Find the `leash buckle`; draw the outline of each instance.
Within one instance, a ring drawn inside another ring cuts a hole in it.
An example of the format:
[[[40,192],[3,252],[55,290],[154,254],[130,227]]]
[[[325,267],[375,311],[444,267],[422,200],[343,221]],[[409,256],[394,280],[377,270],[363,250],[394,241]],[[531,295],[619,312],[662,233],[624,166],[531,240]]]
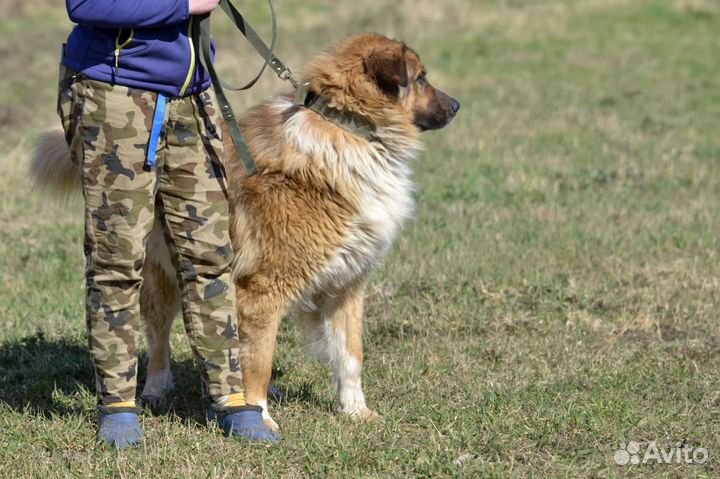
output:
[[[289,68],[285,67],[282,71],[278,72],[278,76],[281,80],[285,81],[289,81],[293,84],[293,79],[292,74]]]
[[[305,106],[305,101],[308,95],[310,87],[310,83],[306,81],[306,82],[299,83],[296,87],[296,91],[295,104],[297,106]]]

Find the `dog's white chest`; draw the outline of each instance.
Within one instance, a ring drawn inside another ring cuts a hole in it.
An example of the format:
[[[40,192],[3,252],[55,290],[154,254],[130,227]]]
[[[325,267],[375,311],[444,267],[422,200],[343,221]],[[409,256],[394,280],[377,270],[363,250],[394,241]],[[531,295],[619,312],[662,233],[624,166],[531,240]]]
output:
[[[402,225],[412,214],[414,207],[409,169],[403,165],[393,170],[389,171],[364,188],[361,202],[357,217],[351,223],[347,237],[341,246],[322,271],[318,279],[326,286],[341,288],[373,270],[380,263],[391,247]]]
[[[411,216],[414,206],[409,172],[404,171],[383,178],[383,183],[365,192],[359,217],[351,229],[350,242],[358,245],[359,252],[373,255],[379,260],[385,255],[395,239],[400,228],[406,219]]]
[[[411,172],[408,164],[419,154],[420,146],[416,138],[407,138],[390,128],[378,132],[382,142],[370,144],[352,139],[337,140],[337,127],[309,130],[308,111],[292,116],[284,125],[285,135],[297,150],[311,159],[310,163],[331,174],[332,182],[342,184],[358,208],[350,223],[347,235],[334,253],[316,274],[313,282],[316,290],[343,288],[360,277],[368,274],[379,264],[392,245],[404,221],[411,216],[414,208]],[[291,107],[286,100],[278,103],[278,109]]]

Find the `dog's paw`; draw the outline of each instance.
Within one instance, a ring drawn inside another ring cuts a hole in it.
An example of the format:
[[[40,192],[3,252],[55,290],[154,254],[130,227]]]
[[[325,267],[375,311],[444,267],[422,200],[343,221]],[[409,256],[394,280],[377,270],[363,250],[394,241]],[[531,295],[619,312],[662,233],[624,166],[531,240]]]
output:
[[[373,410],[366,407],[358,408],[357,409],[349,410],[340,409],[339,412],[350,417],[353,421],[362,422],[373,422],[382,420],[382,416]]]
[[[164,411],[167,406],[167,399],[164,395],[162,396],[150,395],[142,394],[138,399],[137,403],[138,407],[149,410],[153,414],[158,414]]]
[[[382,420],[382,416],[373,410],[368,408],[360,411],[356,413],[351,416],[354,420],[361,421],[373,422]]]
[[[279,426],[270,415],[268,408],[267,400],[262,400],[255,403],[262,408],[262,418],[265,425],[275,432],[279,433],[280,429]]]
[[[280,431],[279,425],[275,422],[271,416],[265,414],[264,412],[263,417],[263,422],[271,429],[275,432],[279,433]]]
[[[144,387],[141,395],[148,397],[156,397],[163,398],[169,395],[174,390],[174,383],[171,371],[168,368],[163,370],[149,373],[145,381]]]

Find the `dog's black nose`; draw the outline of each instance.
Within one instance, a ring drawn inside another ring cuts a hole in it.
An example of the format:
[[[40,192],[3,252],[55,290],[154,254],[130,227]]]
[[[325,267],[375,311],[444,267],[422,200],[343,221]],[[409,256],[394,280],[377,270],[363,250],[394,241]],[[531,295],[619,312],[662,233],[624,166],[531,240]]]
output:
[[[454,99],[451,99],[450,104],[450,106],[454,115],[460,109],[460,105],[458,101]]]

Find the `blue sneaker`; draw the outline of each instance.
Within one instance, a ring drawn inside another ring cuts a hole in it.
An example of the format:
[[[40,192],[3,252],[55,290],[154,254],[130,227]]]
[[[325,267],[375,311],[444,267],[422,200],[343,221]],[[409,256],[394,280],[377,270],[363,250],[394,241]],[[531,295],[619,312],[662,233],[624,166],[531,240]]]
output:
[[[208,414],[208,420],[216,422],[223,431],[226,437],[234,437],[243,438],[255,442],[266,442],[276,444],[280,442],[282,438],[280,434],[272,430],[263,421],[261,407],[248,405],[237,407],[224,407],[213,404]]]
[[[128,407],[106,407],[99,404],[99,428],[97,436],[98,440],[120,449],[130,446],[137,445],[143,437],[143,433],[139,421],[139,416],[142,411],[140,408]]]

